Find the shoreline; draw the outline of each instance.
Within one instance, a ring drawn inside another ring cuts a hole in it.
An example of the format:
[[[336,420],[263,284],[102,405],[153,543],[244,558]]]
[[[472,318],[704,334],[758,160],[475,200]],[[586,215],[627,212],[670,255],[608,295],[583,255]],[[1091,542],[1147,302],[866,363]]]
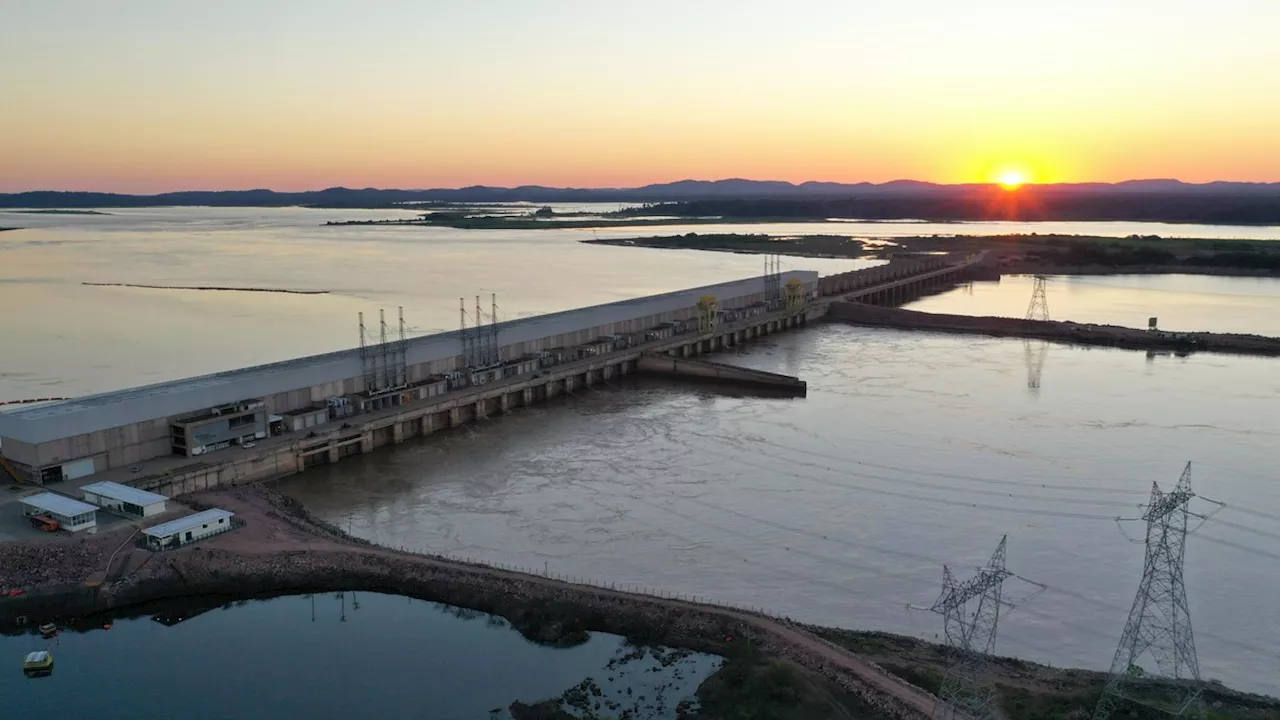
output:
[[[0,599],[0,626],[13,629],[17,617],[26,617],[25,629],[46,621],[95,615],[160,599],[206,595],[283,594],[344,590],[372,591],[408,596],[510,617],[518,624],[523,612],[577,620],[561,623],[564,632],[601,630],[650,643],[725,653],[724,637],[745,638],[764,653],[820,677],[887,718],[928,718],[933,706],[932,695],[811,634],[793,622],[749,611],[677,599],[637,594],[376,546],[352,537],[313,518],[300,503],[257,484],[189,495],[187,504],[196,509],[214,505],[234,511],[247,525],[177,550],[154,554],[126,543],[98,586],[85,583],[128,535],[128,529],[90,538],[0,544],[0,553],[26,556],[4,565],[41,569],[59,564],[54,545],[72,554],[71,562],[51,577],[44,569],[44,582],[28,585],[25,595]],[[0,585],[13,586],[15,578],[0,575]]]
[[[744,254],[769,254],[808,258],[888,260],[895,256],[945,252],[989,252],[1002,274],[1087,275],[1160,274],[1208,275],[1238,277],[1280,277],[1280,241],[1136,237],[1003,235],[878,237],[870,238],[832,235],[707,234],[690,233],[682,236],[659,236],[617,239],[583,239],[582,244],[670,250],[690,250]]]
[[[311,515],[301,503],[258,484],[198,493],[183,499],[196,510],[214,505],[235,511],[246,526],[178,550],[155,553],[133,547],[129,527],[92,538],[64,538],[0,544],[0,556],[6,557],[0,585],[24,584],[27,594],[0,599],[0,633],[31,632],[41,621],[86,619],[130,611],[159,600],[216,596],[265,597],[324,591],[354,590],[401,595],[504,616],[531,641],[555,643],[593,631],[613,633],[644,643],[733,656],[725,637],[745,639],[766,658],[794,667],[803,682],[820,682],[834,694],[848,696],[880,718],[926,718],[933,712],[933,695],[912,682],[931,684],[950,660],[946,648],[900,636],[816,627],[756,611],[569,582],[545,576],[385,548],[351,536]],[[993,658],[1011,693],[1027,693],[1046,702],[1060,698],[1066,686],[1084,698],[1106,680],[1104,672],[1054,669],[1011,658]],[[1236,706],[1280,713],[1280,701],[1205,683],[1205,693]]]
[[[832,304],[829,317],[832,321],[864,327],[879,327],[911,331],[977,335],[999,338],[1017,338],[1083,346],[1111,347],[1126,350],[1183,354],[1206,353],[1269,357],[1280,356],[1280,338],[1256,335],[1219,333],[1151,331],[1112,325],[1085,324],[1068,321],[1041,320],[934,313],[845,301]]]
[[[329,290],[297,290],[270,288],[248,288],[217,286],[178,286],[120,283],[90,282],[82,282],[81,286],[106,287],[118,287],[142,289],[177,290],[202,291],[246,292],[261,293],[274,293],[308,295],[317,295],[330,294]]]

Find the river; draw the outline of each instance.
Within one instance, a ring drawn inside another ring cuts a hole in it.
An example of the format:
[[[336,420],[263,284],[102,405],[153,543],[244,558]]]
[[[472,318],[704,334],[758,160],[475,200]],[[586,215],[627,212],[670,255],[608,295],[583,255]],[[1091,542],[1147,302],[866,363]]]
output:
[[[368,593],[328,593],[225,604],[168,626],[148,616],[113,622],[109,630],[65,631],[48,642],[37,635],[0,636],[0,652],[12,670],[0,674],[5,717],[93,717],[102,720],[179,717],[195,720],[305,718],[428,718],[432,720],[501,720],[514,701],[532,704],[554,698],[590,678],[602,693],[590,701],[606,713],[634,709],[636,719],[674,720],[676,704],[693,696],[699,684],[720,666],[720,657],[656,649],[673,661],[665,668],[651,649],[639,658],[619,636],[594,632],[585,643],[569,648],[550,648],[529,642],[499,617],[401,597]],[[53,676],[29,679],[16,670],[16,664],[33,649],[49,649],[56,660]],[[155,617],[173,619],[171,611]]]
[[[1188,542],[1186,577],[1203,675],[1242,688],[1280,694],[1279,623],[1272,600],[1280,590],[1280,486],[1276,482],[1280,379],[1274,360],[1213,355],[1173,356],[827,325],[763,340],[726,360],[807,379],[809,397],[790,400],[738,397],[677,384],[631,381],[287,479],[281,486],[327,518],[381,542],[756,606],[815,622],[934,638],[941,619],[905,606],[930,604],[940,589],[943,561],[966,575],[1008,534],[1010,568],[1030,581],[1010,580],[1005,597],[1023,601],[1002,621],[998,651],[1062,665],[1107,667],[1142,572],[1141,523],[1113,518],[1138,515],[1154,481],[1168,489],[1191,460],[1195,491],[1224,504]],[[0,297],[6,352],[0,375],[0,398],[91,392],[355,345],[355,313],[404,305],[411,325],[422,330],[456,327],[457,296],[497,291],[501,315],[513,317],[725,280],[759,272],[760,258],[727,254],[579,245],[590,230],[456,231],[439,228],[319,228],[324,220],[371,216],[365,211],[148,209],[103,216],[0,216],[0,226],[37,219],[42,228],[0,234]],[[1278,333],[1280,281],[1173,276],[1051,279],[1048,302],[1054,318],[1141,325],[1153,314],[1168,328]],[[1004,314],[1021,316],[1030,297],[1030,281],[1008,278],[998,286],[977,285],[921,302],[923,309],[974,313],[985,296]],[[141,290],[79,286],[84,281],[163,284],[220,284],[333,290],[320,296]],[[860,262],[788,258],[789,267],[838,271]],[[1155,234],[1148,226],[1117,226],[1117,234]],[[1197,499],[1195,509],[1208,515],[1219,506]]]

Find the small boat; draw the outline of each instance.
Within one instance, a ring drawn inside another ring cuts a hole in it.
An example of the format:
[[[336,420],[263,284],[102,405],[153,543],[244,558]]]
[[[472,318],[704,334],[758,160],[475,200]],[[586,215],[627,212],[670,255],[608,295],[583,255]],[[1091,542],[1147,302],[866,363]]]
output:
[[[41,635],[46,638],[50,638],[58,634],[57,626],[53,623],[49,623],[45,623],[39,626],[38,629]]]
[[[52,674],[53,668],[53,658],[50,652],[46,651],[35,651],[27,654],[24,660],[23,667],[24,674],[28,677],[44,677]]]

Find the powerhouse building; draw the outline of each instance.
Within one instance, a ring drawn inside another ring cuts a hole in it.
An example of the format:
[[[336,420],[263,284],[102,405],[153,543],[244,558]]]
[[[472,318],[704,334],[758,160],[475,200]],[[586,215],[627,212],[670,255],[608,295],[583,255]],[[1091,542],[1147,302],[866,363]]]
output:
[[[537,372],[540,368],[639,343],[694,323],[712,298],[717,312],[728,317],[770,310],[780,284],[809,298],[817,294],[818,273],[792,270],[771,278],[759,277],[511,321],[464,332],[460,330],[413,338],[391,348],[398,360],[388,361],[385,347],[374,357],[358,348],[90,396],[0,414],[0,445],[4,458],[32,480],[43,483],[78,478],[167,455],[196,456],[245,445],[274,433],[295,432],[323,423],[507,377]]]

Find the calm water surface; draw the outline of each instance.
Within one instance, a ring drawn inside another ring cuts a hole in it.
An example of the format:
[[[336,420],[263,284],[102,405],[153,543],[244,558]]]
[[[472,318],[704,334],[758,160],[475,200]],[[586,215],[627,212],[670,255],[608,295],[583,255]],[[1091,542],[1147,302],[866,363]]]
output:
[[[1109,324],[1145,328],[1150,317],[1157,317],[1161,328],[1170,330],[1245,333],[1280,336],[1280,279],[1192,275],[1115,275],[1111,276],[1051,276],[1047,278],[1046,293],[1051,317],[1085,323]],[[913,310],[978,316],[1025,317],[1033,290],[1032,276],[1005,276],[998,282],[974,283],[951,292],[923,299],[905,306]]]
[[[182,716],[194,720],[304,718],[425,718],[433,720],[467,720],[510,718],[506,710],[515,700],[530,704],[556,697],[590,677],[602,688],[601,700],[619,703],[618,711],[635,708],[637,718],[674,719],[676,703],[693,697],[698,685],[721,665],[719,657],[692,653],[663,669],[651,652],[641,659],[623,660],[632,649],[618,636],[595,632],[585,644],[566,649],[547,648],[527,641],[501,618],[395,596],[362,593],[331,594],[296,596],[222,607],[168,627],[147,617],[116,622],[109,631],[67,632],[48,642],[36,635],[0,636],[0,651],[9,667],[0,676],[3,717],[91,717],[107,720]],[[24,654],[33,649],[50,649],[56,661],[52,677],[27,680],[16,668]]]
[[[830,325],[765,340],[728,361],[800,376],[809,382],[809,397],[794,400],[736,397],[673,384],[628,382],[285,480],[282,486],[326,517],[378,541],[765,607],[811,621],[934,637],[939,619],[904,609],[936,598],[945,561],[962,574],[986,559],[1002,534],[1009,534],[1009,567],[1050,589],[1011,580],[1006,596],[1028,599],[1001,622],[1000,651],[1059,664],[1107,667],[1142,570],[1141,526],[1113,518],[1136,515],[1154,480],[1166,487],[1194,460],[1194,488],[1225,505],[1189,540],[1186,576],[1204,676],[1280,695],[1280,530],[1280,449],[1280,374],[1273,359],[1201,355],[1182,358],[971,337],[913,334]],[[457,297],[495,290],[507,318],[744,277],[760,271],[759,257],[580,245],[591,230],[459,231],[436,228],[322,228],[324,220],[368,217],[368,211],[142,209],[105,216],[0,216],[0,222],[41,228],[0,234],[0,328],[4,342],[0,398],[82,394],[355,345],[355,313],[404,305],[410,323],[423,331],[456,327]],[[1168,328],[1280,333],[1277,282],[1191,277],[1051,279],[1049,307],[1056,318],[1141,325],[1153,314]],[[922,309],[1022,316],[1030,296],[1029,280],[1009,278],[921,302]],[[322,296],[83,288],[81,281],[258,286],[333,290]],[[789,259],[790,266],[831,272],[859,266],[859,262]],[[1114,234],[1171,234],[1141,225],[1126,225]],[[653,229],[618,229],[606,232],[635,237]],[[1198,499],[1196,509],[1207,514],[1218,506]],[[1059,232],[1101,232],[1079,224]]]

